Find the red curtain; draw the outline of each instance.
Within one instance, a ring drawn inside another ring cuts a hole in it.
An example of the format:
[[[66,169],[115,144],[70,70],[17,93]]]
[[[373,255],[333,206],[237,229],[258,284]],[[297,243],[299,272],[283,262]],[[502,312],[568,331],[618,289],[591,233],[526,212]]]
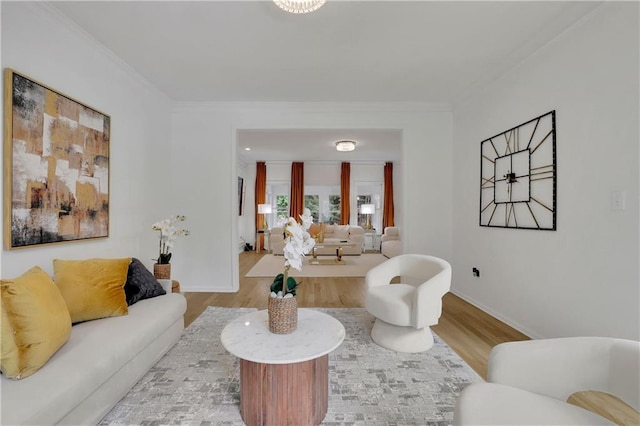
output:
[[[349,224],[350,218],[350,163],[344,161],[341,165],[341,217],[340,222],[343,226]]]
[[[264,219],[264,214],[258,214],[258,204],[264,204],[266,200],[266,162],[257,162],[256,165],[255,197],[255,223],[256,229],[263,229]],[[259,245],[264,250],[264,234],[260,234],[257,242],[256,240],[256,249]]]
[[[389,226],[394,226],[394,211],[393,188],[393,162],[386,162],[384,168],[384,192],[383,221],[382,223],[383,229]]]
[[[304,163],[300,162],[293,162],[291,170],[291,185],[290,208],[290,216],[299,221],[299,216],[303,213],[304,207]]]

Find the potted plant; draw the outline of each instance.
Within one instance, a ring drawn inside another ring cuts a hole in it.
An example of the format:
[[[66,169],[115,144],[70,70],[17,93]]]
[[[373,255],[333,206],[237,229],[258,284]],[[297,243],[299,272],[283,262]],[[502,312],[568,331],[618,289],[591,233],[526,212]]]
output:
[[[299,223],[292,217],[279,222],[278,226],[284,226],[285,239],[284,254],[285,259],[284,266],[284,272],[276,276],[271,285],[268,303],[269,327],[271,332],[279,334],[287,334],[295,331],[297,324],[297,301],[296,296],[299,283],[294,278],[289,276],[290,267],[301,271],[303,258],[315,245],[315,241],[308,232],[313,220],[309,209],[305,209],[300,217],[301,223]]]
[[[159,255],[154,266],[154,276],[158,279],[170,279],[171,266],[170,261],[173,254],[169,251],[174,245],[178,236],[186,236],[190,234],[189,230],[182,228],[178,228],[177,223],[186,221],[186,217],[182,215],[176,215],[170,218],[162,220],[153,224],[152,229],[160,232],[159,249]]]

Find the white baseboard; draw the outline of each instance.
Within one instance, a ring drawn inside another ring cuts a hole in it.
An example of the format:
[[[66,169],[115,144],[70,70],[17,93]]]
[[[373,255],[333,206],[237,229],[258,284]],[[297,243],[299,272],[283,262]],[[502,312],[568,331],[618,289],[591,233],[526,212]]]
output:
[[[451,290],[449,291],[469,303],[488,314],[501,321],[520,332],[526,335],[532,339],[540,339],[545,337],[539,335],[518,322],[506,317],[487,306],[459,292],[460,291]]]

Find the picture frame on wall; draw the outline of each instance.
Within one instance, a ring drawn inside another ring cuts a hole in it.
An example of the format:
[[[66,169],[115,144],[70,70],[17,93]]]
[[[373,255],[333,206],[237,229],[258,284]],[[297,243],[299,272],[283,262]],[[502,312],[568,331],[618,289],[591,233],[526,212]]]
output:
[[[238,200],[239,212],[239,216],[243,216],[243,204],[244,186],[243,181],[244,181],[243,177],[238,177]]]
[[[109,237],[110,155],[110,116],[80,102],[12,69],[5,69],[4,166],[4,245],[7,250],[91,239],[105,238]]]

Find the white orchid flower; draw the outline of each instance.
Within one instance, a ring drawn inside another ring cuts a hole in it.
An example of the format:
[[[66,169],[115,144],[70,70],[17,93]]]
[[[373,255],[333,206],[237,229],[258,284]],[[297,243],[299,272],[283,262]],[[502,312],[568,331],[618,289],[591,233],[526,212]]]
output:
[[[152,225],[152,229],[160,232],[160,242],[158,262],[161,263],[168,263],[168,259],[171,257],[170,250],[175,244],[177,237],[182,236],[186,236],[190,234],[189,230],[177,227],[177,222],[182,222],[186,220],[185,215],[175,215],[169,219],[165,219],[157,222]]]
[[[305,230],[309,229],[313,222],[313,218],[309,209],[305,208],[302,215],[300,215],[300,219],[302,220],[302,226]]]
[[[302,267],[302,258],[304,254],[302,251],[302,245],[296,244],[292,241],[288,241],[285,245],[284,249],[285,263],[285,267],[289,266],[300,271]]]
[[[292,217],[278,221],[278,224],[285,227],[285,246],[283,250],[285,259],[285,268],[293,268],[299,271],[301,270],[304,256],[311,251],[316,242],[306,230],[309,228],[313,220],[309,209],[305,209],[303,214],[299,216],[303,224],[299,223]]]

